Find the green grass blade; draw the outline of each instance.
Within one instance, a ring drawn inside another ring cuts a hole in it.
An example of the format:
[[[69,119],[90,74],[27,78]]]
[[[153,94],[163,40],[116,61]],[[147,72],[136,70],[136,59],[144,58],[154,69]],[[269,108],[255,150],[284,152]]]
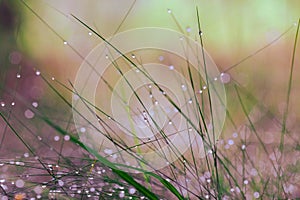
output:
[[[280,143],[279,148],[280,151],[283,152],[284,144],[284,136],[286,132],[286,125],[289,108],[289,104],[290,100],[291,91],[293,76],[295,60],[296,49],[297,45],[299,31],[300,23],[300,19],[299,17],[295,38],[293,50],[293,52],[291,64],[289,79],[288,85],[288,89],[286,99],[286,104],[283,116],[282,126]]]

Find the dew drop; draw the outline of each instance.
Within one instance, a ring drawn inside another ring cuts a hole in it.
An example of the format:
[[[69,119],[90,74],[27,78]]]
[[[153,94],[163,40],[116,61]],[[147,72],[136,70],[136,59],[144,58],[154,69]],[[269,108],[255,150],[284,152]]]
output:
[[[129,190],[129,194],[133,195],[136,191],[136,189],[134,188],[130,188]]]
[[[257,170],[254,168],[253,167],[250,171],[250,174],[253,176],[257,176],[258,174]]]
[[[117,154],[115,154],[111,155],[112,158],[115,159],[118,157]]]
[[[225,73],[221,73],[220,76],[220,81],[225,84],[230,82],[231,78],[229,74]]]
[[[120,191],[119,196],[120,198],[124,198],[125,196],[125,195],[124,191]]]
[[[238,136],[238,133],[234,132],[232,136],[235,138],[239,137]]]
[[[66,45],[68,44],[67,41],[64,41],[63,44]]]
[[[70,140],[70,136],[69,135],[65,135],[64,138],[65,141],[69,141]]]
[[[0,103],[1,107],[5,107],[5,103],[3,102]]]
[[[260,196],[259,192],[254,192],[253,197],[254,195],[254,198],[258,199]]]
[[[36,102],[32,102],[32,106],[36,108],[38,107],[38,103]]]
[[[85,127],[81,127],[80,130],[81,134],[82,133],[86,132],[86,128]]]
[[[167,11],[170,15],[172,12],[172,10],[171,9],[167,9]]]
[[[58,184],[59,186],[63,186],[64,184],[65,183],[61,180],[58,180]]]
[[[60,137],[59,136],[55,136],[54,139],[54,141],[59,141]]]
[[[159,58],[159,61],[163,61],[164,60],[164,56],[159,56],[158,60]]]
[[[229,141],[228,139],[228,144],[231,145],[235,144],[234,143],[234,141],[230,139]]]
[[[136,57],[133,53],[131,56],[134,60]]]
[[[73,95],[73,100],[75,101],[79,99],[79,96],[76,94]]]
[[[34,116],[35,115],[31,110],[27,109],[24,113],[25,117],[28,119],[32,119]]]
[[[105,153],[109,155],[110,155],[114,152],[110,149],[105,149],[104,152]]]
[[[16,77],[19,79],[20,77],[21,79],[21,74],[17,73]]]
[[[35,73],[38,77],[41,73],[38,69]]]
[[[242,145],[241,149],[244,150],[246,149],[246,145]]]
[[[42,187],[41,186],[37,186],[32,190],[37,194],[41,194],[42,192]]]
[[[174,70],[174,66],[172,65],[170,65],[169,68],[170,70]]]
[[[11,105],[14,106],[15,104],[15,102],[12,102]]]
[[[244,183],[246,185],[250,182],[248,180],[244,180],[243,184]]]
[[[187,27],[186,30],[189,34],[191,31],[191,27]]]
[[[25,184],[25,183],[22,179],[18,179],[15,183],[16,187],[21,188],[23,188]]]
[[[92,34],[92,32],[87,33],[91,36]]]

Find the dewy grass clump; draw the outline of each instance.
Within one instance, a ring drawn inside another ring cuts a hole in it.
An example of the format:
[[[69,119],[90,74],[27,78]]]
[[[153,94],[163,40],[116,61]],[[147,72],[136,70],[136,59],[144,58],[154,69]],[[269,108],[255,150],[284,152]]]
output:
[[[164,10],[165,15],[177,28],[172,30],[160,27],[141,27],[124,31],[120,31],[135,8],[139,8],[140,2],[132,1],[113,34],[109,37],[104,36],[102,28],[97,26],[96,22],[87,20],[77,14],[65,12],[50,4],[41,3],[48,12],[54,12],[57,18],[67,20],[77,32],[77,36],[82,34],[86,45],[82,47],[80,39],[68,38],[58,24],[52,25],[34,6],[34,2],[20,1],[16,6],[2,0],[1,9],[7,5],[20,7],[23,12],[28,12],[42,23],[52,35],[53,43],[58,40],[62,48],[67,49],[69,55],[81,64],[76,73],[68,71],[71,78],[53,77],[47,74],[55,74],[55,70],[45,70],[41,64],[32,64],[26,51],[10,50],[7,60],[4,79],[1,83],[0,112],[0,199],[197,199],[300,199],[300,180],[299,145],[298,106],[294,102],[297,96],[299,61],[297,51],[299,22],[283,31],[265,45],[261,45],[257,50],[225,69],[217,66],[205,47],[208,43],[206,33],[207,22],[202,19],[201,7],[193,4],[194,19],[185,29],[179,16],[170,8]],[[269,81],[273,84],[272,77],[264,79],[264,74],[243,74],[239,67],[251,65],[263,66],[269,53],[276,61],[277,52],[270,50],[283,41],[288,42],[290,58],[279,60],[287,65],[281,82],[282,90],[277,89],[277,99],[266,97],[260,93],[273,94],[266,91]],[[272,107],[281,96],[284,103],[279,104],[279,110]],[[45,65],[55,65],[60,62],[47,58]],[[69,68],[66,64],[62,70]]]

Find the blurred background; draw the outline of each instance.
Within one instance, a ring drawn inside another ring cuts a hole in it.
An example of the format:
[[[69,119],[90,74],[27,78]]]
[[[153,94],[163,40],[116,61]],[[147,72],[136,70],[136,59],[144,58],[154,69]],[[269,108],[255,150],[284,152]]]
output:
[[[171,29],[181,32],[193,38],[197,38],[198,31],[196,5],[199,10],[199,18],[202,27],[204,46],[215,62],[221,72],[226,71],[234,80],[247,89],[259,100],[275,113],[280,115],[285,104],[296,26],[300,12],[300,2],[296,0],[274,2],[270,0],[238,1],[232,0],[224,2],[214,0],[209,2],[192,0],[182,1],[157,0],[149,1],[144,0],[130,1],[72,1],[26,1],[26,5],[20,1],[8,1],[2,0],[1,5],[1,84],[7,81],[9,73],[14,74],[20,70],[20,63],[23,58],[28,59],[27,63],[33,68],[38,69],[49,77],[53,77],[65,84],[72,82],[83,59],[92,49],[102,41],[74,19],[73,15],[85,22],[106,38],[113,37],[116,33],[136,28],[149,27],[159,27]],[[297,94],[300,89],[300,78],[299,57],[296,56],[291,95],[291,115],[294,122],[300,115],[300,110],[297,104]],[[43,95],[42,89],[37,87],[33,91],[38,95]],[[230,94],[230,88],[227,88],[229,102],[236,97]],[[231,69],[236,64],[247,56],[251,57]],[[267,47],[256,54],[252,54],[263,47]],[[13,87],[7,85],[1,87]]]
[[[241,2],[232,0],[224,2],[218,1],[202,1],[188,0],[184,2],[180,1],[156,0],[150,2],[145,0],[133,1],[73,1],[25,1],[30,10],[20,2],[2,1],[1,24],[1,52],[6,51],[6,55],[2,52],[1,63],[6,63],[13,49],[12,45],[34,61],[34,65],[51,76],[57,77],[63,81],[68,79],[73,80],[82,59],[73,52],[72,47],[84,57],[101,41],[94,35],[88,36],[88,30],[78,23],[71,15],[78,17],[107,38],[119,32],[135,28],[150,27],[160,27],[183,31],[193,38],[197,37],[198,30],[197,23],[196,6],[198,6],[200,18],[204,35],[204,46],[215,61],[221,71],[235,64],[240,60],[266,45],[293,26],[299,18],[299,1],[295,0],[275,2],[270,0],[256,1],[245,1]],[[262,93],[271,92],[268,96],[279,95],[276,91],[286,89],[286,83],[290,65],[293,42],[296,28],[294,27],[274,44],[257,55],[241,64],[230,71],[237,80],[251,87],[259,88]],[[295,77],[299,72],[299,68],[295,68]],[[171,15],[167,12],[168,8],[172,11]],[[64,45],[65,40],[71,47]],[[7,68],[7,64],[0,67]],[[294,87],[300,85],[295,82]],[[296,64],[300,62],[298,58]]]

